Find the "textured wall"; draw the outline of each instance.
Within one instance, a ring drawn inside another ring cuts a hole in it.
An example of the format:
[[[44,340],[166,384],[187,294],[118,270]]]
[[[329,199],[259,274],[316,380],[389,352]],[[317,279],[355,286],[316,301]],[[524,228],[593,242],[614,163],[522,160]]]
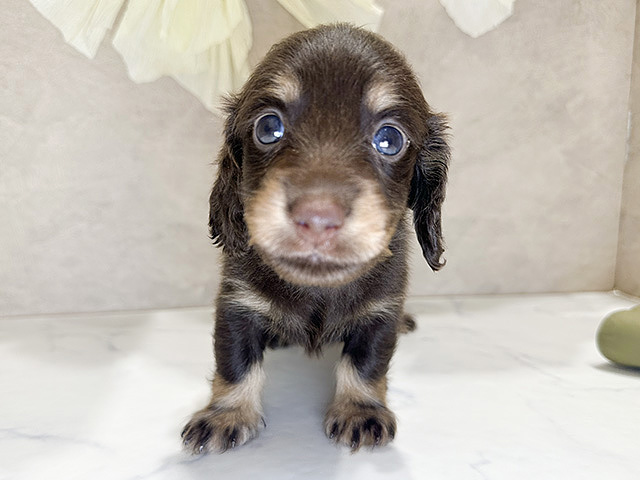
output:
[[[445,216],[448,265],[440,274],[431,274],[415,249],[412,289],[413,294],[594,290],[611,289],[614,279],[627,118],[627,108],[635,1],[518,0],[513,16],[496,30],[474,41],[458,30],[436,0],[384,1],[387,11],[380,31],[406,53],[420,75],[426,96],[435,108],[449,112],[453,129],[454,159]],[[206,235],[207,197],[213,169],[210,165],[219,146],[220,122],[169,79],[138,86],[127,80],[124,66],[107,41],[103,44],[95,60],[89,61],[63,42],[61,35],[24,0],[5,0],[0,30],[0,314],[125,309],[209,304],[217,286],[217,256]],[[248,1],[254,23],[254,62],[278,38],[301,27],[273,0]]]
[[[220,122],[170,79],[148,85],[137,85],[128,80],[122,61],[109,44],[104,43],[95,61],[90,61],[63,42],[61,35],[24,0],[11,0],[0,19],[0,219],[0,313],[49,312],[125,309],[204,304],[212,299],[216,256],[206,235],[207,197]]]
[[[629,141],[629,149],[625,172],[622,210],[620,226],[618,265],[616,280],[616,288],[626,292],[640,297],[640,9],[636,13],[636,32],[633,58],[632,79],[630,97],[631,127]]]
[[[611,289],[614,281],[620,197],[627,127],[627,107],[635,5],[635,0],[600,2],[568,0],[549,1],[517,0],[514,15],[492,32],[475,40],[458,33],[434,1],[416,12],[406,6],[396,14],[403,26],[388,33],[389,38],[407,51],[421,75],[425,92],[435,107],[450,112],[453,128],[454,160],[445,217],[449,264],[442,272],[430,277],[419,262],[415,268],[413,292],[507,292],[597,290]]]

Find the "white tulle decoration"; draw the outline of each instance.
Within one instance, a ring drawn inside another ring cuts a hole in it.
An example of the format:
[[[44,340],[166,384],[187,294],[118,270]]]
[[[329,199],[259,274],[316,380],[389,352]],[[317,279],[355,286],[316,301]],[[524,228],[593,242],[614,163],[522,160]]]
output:
[[[440,2],[454,22],[463,32],[474,38],[476,38],[493,29],[513,14],[513,5],[516,0],[440,0]]]
[[[375,1],[369,0],[277,0],[286,9],[301,23],[308,28],[316,26],[323,23],[330,23],[340,21],[347,21],[374,31],[378,30],[384,11]]]
[[[38,11],[61,31],[66,41],[89,58],[93,58],[107,30],[111,28],[125,0],[31,0],[31,2]]]
[[[252,40],[250,19],[243,0],[130,0],[113,42],[114,47],[120,52],[127,66],[130,77],[136,82],[152,81],[164,75],[171,76],[202,101],[207,108],[214,110],[220,95],[234,90],[241,86],[250,71],[247,59]]]
[[[250,18],[244,0],[129,0],[113,40],[113,45],[125,61],[130,78],[137,83],[153,81],[162,76],[171,76],[187,90],[200,99],[208,109],[215,112],[221,95],[238,89],[249,75],[248,54],[252,44],[252,30]],[[89,58],[93,58],[107,30],[111,28],[126,0],[29,0],[37,9],[63,33],[65,40]],[[277,0],[306,27],[339,21],[348,21],[375,31],[379,26],[384,11],[372,0]]]

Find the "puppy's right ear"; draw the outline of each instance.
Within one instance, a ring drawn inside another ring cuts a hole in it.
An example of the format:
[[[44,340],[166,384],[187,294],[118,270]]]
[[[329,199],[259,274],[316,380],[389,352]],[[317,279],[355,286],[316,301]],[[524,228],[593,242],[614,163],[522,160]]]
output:
[[[232,98],[227,101],[226,111],[228,115],[225,124],[225,140],[218,157],[218,173],[210,197],[209,223],[210,235],[216,246],[222,247],[224,251],[236,256],[248,251],[248,233],[244,218],[244,209],[241,197],[242,165],[242,141],[236,131],[237,100]]]

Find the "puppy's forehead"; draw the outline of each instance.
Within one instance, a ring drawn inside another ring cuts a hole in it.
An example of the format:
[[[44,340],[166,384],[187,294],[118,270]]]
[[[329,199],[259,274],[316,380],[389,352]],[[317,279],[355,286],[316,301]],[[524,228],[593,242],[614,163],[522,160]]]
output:
[[[245,87],[242,104],[248,105],[252,116],[271,100],[275,100],[275,107],[283,109],[298,129],[309,127],[328,135],[338,130],[344,135],[355,127],[364,125],[363,119],[372,120],[391,112],[397,120],[409,119],[406,123],[419,125],[420,119],[428,114],[428,108],[416,78],[403,55],[384,39],[372,33],[344,25],[322,27],[295,34],[273,47],[258,67]]]
[[[272,74],[265,92],[267,96],[275,98],[285,105],[297,104],[304,99],[319,104],[328,109],[335,103],[343,107],[347,104],[353,103],[352,107],[362,104],[366,108],[374,115],[384,111],[403,106],[402,90],[389,76],[381,75],[372,68],[360,68],[355,72],[343,68],[338,64],[333,68],[315,69],[309,68],[296,72],[292,70],[276,72]]]

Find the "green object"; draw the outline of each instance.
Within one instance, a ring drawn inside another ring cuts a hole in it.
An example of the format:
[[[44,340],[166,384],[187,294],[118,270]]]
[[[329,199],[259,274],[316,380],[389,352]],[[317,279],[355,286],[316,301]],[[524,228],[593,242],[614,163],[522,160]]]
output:
[[[628,310],[616,311],[607,316],[602,322],[597,333],[597,344],[598,348],[604,357],[615,363],[626,366],[640,368],[640,304]]]

